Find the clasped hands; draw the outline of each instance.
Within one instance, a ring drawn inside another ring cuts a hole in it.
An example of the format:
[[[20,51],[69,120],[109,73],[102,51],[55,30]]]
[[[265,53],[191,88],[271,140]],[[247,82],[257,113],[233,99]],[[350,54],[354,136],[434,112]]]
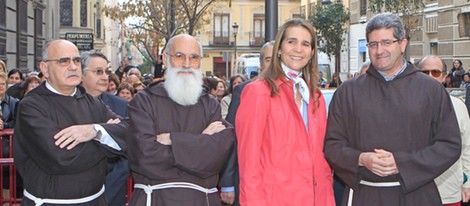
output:
[[[66,147],[68,151],[72,149],[80,143],[89,141],[97,136],[97,132],[95,129],[93,124],[86,124],[84,125],[76,125],[70,126],[64,129],[63,129],[55,135],[54,136],[55,141],[55,145],[61,148],[62,148]],[[120,119],[116,118],[117,119],[110,119],[105,123],[112,124],[116,124],[120,123]]]
[[[360,154],[358,164],[365,167],[373,173],[381,177],[385,177],[391,175],[398,174],[399,172],[394,157],[392,153],[382,149],[374,149],[374,152],[364,152]]]
[[[204,129],[205,130],[201,133],[204,134],[211,135],[215,133],[217,133],[225,129],[227,127],[220,121],[215,121],[208,125],[208,127]],[[156,142],[157,140],[160,144],[167,145],[171,145],[170,133],[162,133],[157,135],[156,136]]]

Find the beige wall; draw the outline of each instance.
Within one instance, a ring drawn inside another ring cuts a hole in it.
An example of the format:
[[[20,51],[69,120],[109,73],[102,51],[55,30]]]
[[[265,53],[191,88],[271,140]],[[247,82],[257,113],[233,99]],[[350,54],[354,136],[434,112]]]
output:
[[[234,41],[231,25],[235,22],[239,25],[237,40],[237,52],[238,56],[244,53],[248,53],[259,52],[260,46],[251,46],[250,43],[251,38],[249,33],[253,31],[253,18],[254,14],[265,14],[265,0],[238,0],[234,1],[232,0],[232,4],[230,8],[226,2],[217,2],[208,14],[210,17],[211,21],[199,31],[197,33],[197,37],[200,39],[204,49],[204,58],[202,63],[203,73],[205,74],[209,72],[212,73],[214,69],[213,59],[222,57],[224,52],[229,52],[233,55],[234,48],[233,44],[222,46],[213,46],[209,44],[213,39],[212,35],[214,26],[213,17],[215,13],[229,13],[229,20],[228,24],[230,25],[229,34],[230,43]],[[277,19],[279,27],[286,21],[291,18],[295,14],[300,14],[300,10],[301,0],[279,0],[278,3],[278,19]],[[230,69],[234,66],[230,65]]]

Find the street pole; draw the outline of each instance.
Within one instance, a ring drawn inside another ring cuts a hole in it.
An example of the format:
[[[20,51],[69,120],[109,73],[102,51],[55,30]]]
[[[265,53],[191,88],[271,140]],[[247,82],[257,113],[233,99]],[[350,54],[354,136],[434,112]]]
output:
[[[232,61],[234,62],[234,67],[231,69],[236,69],[235,66],[236,68],[237,52],[237,35],[239,26],[238,26],[235,21],[232,26],[232,30],[234,37],[234,57]],[[229,76],[227,73],[227,78],[229,78]]]
[[[274,40],[277,34],[278,24],[278,0],[265,0],[265,15],[266,13],[265,26],[266,30],[265,41],[266,42],[273,40]]]

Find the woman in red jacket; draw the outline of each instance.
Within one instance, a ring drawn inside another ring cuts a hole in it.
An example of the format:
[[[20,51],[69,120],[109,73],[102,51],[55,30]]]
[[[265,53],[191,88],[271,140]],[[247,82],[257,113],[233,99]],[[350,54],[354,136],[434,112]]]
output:
[[[240,175],[240,203],[244,206],[264,206],[289,205],[330,206],[334,205],[331,170],[324,157],[323,147],[326,125],[326,109],[324,99],[318,87],[319,77],[318,66],[316,58],[316,39],[312,25],[300,19],[294,19],[285,23],[277,34],[270,67],[261,74],[261,78],[247,85],[243,91],[240,104],[236,118],[236,129],[238,141],[238,152]]]

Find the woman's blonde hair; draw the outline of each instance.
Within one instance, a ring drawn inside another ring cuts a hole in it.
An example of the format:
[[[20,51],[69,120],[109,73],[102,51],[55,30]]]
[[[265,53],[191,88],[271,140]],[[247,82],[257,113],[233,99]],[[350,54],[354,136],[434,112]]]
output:
[[[1,59],[0,62],[0,72],[8,73],[7,72],[7,70],[6,65]]]

